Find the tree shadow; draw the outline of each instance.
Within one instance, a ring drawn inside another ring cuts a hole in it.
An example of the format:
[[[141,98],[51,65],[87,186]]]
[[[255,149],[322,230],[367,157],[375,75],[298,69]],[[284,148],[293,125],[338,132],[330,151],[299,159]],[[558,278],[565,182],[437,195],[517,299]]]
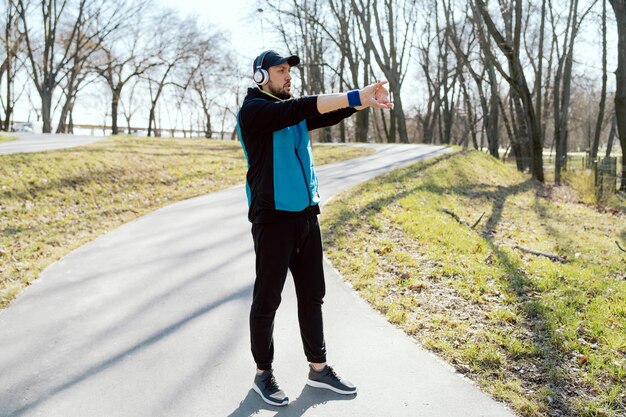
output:
[[[569,391],[574,380],[574,376],[567,373],[567,358],[563,354],[562,337],[554,327],[547,310],[539,301],[540,290],[523,269],[517,266],[517,262],[494,241],[494,233],[502,220],[505,203],[512,197],[532,190],[541,191],[541,185],[534,180],[530,179],[512,186],[495,186],[478,183],[467,177],[465,183],[455,187],[442,187],[432,183],[424,182],[390,196],[383,196],[370,202],[359,210],[352,207],[340,213],[338,221],[332,223],[339,226],[347,224],[351,221],[372,215],[414,193],[422,191],[443,195],[454,194],[465,197],[486,199],[492,202],[491,212],[484,225],[480,234],[504,269],[508,287],[507,292],[514,297],[512,303],[524,318],[521,323],[528,331],[530,340],[538,353],[519,359],[532,361],[539,368],[542,380],[538,380],[533,377],[528,381],[521,377],[524,382],[540,386],[548,386],[557,396],[548,407],[552,410],[570,415],[574,399]],[[400,183],[410,181],[413,176],[442,162],[444,158],[438,158],[425,164],[411,167],[398,176],[383,178],[386,182],[396,181]],[[334,235],[339,237],[352,231],[333,230],[332,224],[328,238]],[[624,230],[622,237],[626,234]]]
[[[140,352],[164,339],[172,336],[187,325],[221,306],[248,296],[250,295],[252,284],[240,288],[221,298],[198,308],[183,318],[173,322],[155,331],[150,335],[142,340],[140,340],[131,346],[119,349],[116,353],[96,363],[90,364],[65,382],[59,384],[49,389],[39,397],[27,402],[18,408],[11,411],[10,415],[17,417],[25,414],[52,398],[84,381],[89,379],[103,372],[112,367],[129,356]]]
[[[342,225],[348,223],[352,220],[360,217],[364,215],[371,214],[397,201],[398,201],[411,194],[426,188],[423,186],[418,186],[406,189],[389,197],[381,197],[368,204],[360,210],[353,210],[349,209],[343,210],[335,224]],[[396,178],[394,172],[377,178],[387,179],[395,182],[402,183],[407,181],[408,177],[415,175],[437,165],[446,160],[451,158],[455,154],[450,153],[419,163],[419,165],[414,165],[404,169],[403,174]],[[354,193],[353,189],[350,193]]]
[[[542,386],[548,386],[555,395],[550,406],[550,410],[557,410],[565,415],[571,415],[573,398],[567,397],[567,392],[574,382],[574,377],[564,371],[567,367],[567,359],[563,352],[562,340],[548,315],[546,308],[538,301],[540,290],[522,269],[517,267],[509,255],[505,252],[490,238],[485,238],[500,264],[504,266],[508,283],[508,293],[516,298],[513,303],[518,311],[522,312],[525,319],[521,324],[529,330],[530,339],[539,354],[523,357],[517,356],[516,359],[523,359],[530,360],[538,367],[542,380],[533,379],[530,383]],[[522,375],[521,380],[525,381]]]
[[[251,388],[235,410],[228,415],[228,417],[251,417],[263,410],[276,411],[275,417],[299,417],[304,415],[308,409],[333,401],[349,401],[356,398],[358,394],[350,395],[342,395],[323,389],[312,388],[305,384],[301,392],[295,400],[290,402],[288,406],[277,407],[266,404]]]

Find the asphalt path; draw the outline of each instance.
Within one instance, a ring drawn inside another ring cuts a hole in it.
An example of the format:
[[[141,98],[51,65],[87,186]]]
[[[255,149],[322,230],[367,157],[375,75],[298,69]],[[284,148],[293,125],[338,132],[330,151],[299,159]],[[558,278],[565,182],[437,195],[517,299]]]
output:
[[[168,206],[131,222],[87,244],[51,266],[0,315],[0,416],[115,417],[201,416],[206,417],[292,416],[343,417],[455,417],[513,417],[512,411],[489,397],[433,354],[427,352],[360,299],[331,266],[326,265],[327,294],[323,308],[329,363],[359,387],[357,396],[345,396],[305,386],[308,369],[299,336],[293,282],[288,276],[275,326],[275,373],[292,404],[282,408],[266,405],[251,388],[255,368],[249,348],[248,316],[254,277],[254,256],[243,185]],[[396,167],[445,153],[442,147],[409,145],[380,145],[375,155],[321,167],[318,171],[323,202],[343,190]]]
[[[63,134],[45,134],[27,133],[13,132],[8,135],[18,138],[16,140],[0,143],[0,155],[4,154],[27,153],[39,152],[51,150],[68,148],[85,145],[106,139],[106,137],[86,136]]]

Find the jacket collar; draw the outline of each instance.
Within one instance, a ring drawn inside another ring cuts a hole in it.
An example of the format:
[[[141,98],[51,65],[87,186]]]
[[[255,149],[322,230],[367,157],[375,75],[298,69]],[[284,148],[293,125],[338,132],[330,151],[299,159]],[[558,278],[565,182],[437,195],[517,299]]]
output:
[[[252,99],[259,98],[271,101],[283,101],[283,100],[279,98],[256,87],[250,87],[252,88],[248,88],[247,94],[245,100],[244,98],[244,102]]]

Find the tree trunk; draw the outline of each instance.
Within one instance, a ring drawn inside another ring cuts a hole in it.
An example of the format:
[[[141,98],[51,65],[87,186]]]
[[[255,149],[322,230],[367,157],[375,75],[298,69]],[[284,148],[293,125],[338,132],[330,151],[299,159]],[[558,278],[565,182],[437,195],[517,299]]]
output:
[[[10,2],[9,6],[10,10],[6,15],[5,41],[6,57],[1,71],[0,69],[0,85],[2,80],[2,71],[6,72],[6,91],[5,114],[5,118],[0,127],[3,130],[8,132],[10,129],[11,119],[13,111],[13,90],[14,78],[13,57],[17,51],[17,41],[14,47],[12,47],[11,42],[13,29],[12,26],[14,15],[11,14],[14,7]]]
[[[208,112],[205,112],[206,121],[205,134],[205,138],[211,138],[213,134],[212,129],[211,116]]]
[[[578,0],[573,0],[570,5],[569,34],[569,43],[567,51],[563,57],[562,86],[561,97],[555,96],[555,103],[560,102],[559,111],[555,111],[555,134],[556,148],[555,171],[555,184],[561,185],[561,171],[566,168],[568,145],[568,132],[569,110],[571,91],[571,81],[572,73],[574,44],[577,34],[578,20],[577,16]],[[555,81],[555,87],[559,83]]]
[[[156,130],[155,111],[155,107],[151,106],[149,113],[149,120],[147,134],[148,137],[152,136],[153,130],[153,125]]]
[[[52,92],[48,86],[46,85],[42,91],[41,96],[42,106],[41,113],[43,125],[42,132],[45,133],[51,133],[52,131],[51,117],[52,105]]]
[[[111,120],[112,130],[111,135],[119,135],[118,118],[118,112],[119,104],[121,97],[121,92],[123,85],[121,82],[116,87],[111,89],[112,94],[111,103]]]
[[[514,136],[513,129],[508,119],[504,106],[500,97],[498,97],[498,105],[505,127],[509,141],[510,146],[513,151],[513,153],[516,157],[516,163],[518,171],[522,171],[524,169],[520,165],[516,155],[517,155],[516,150],[514,147],[517,142]],[[505,156],[506,158],[506,151]],[[505,159],[502,160],[505,161]]]
[[[14,53],[11,47],[11,43],[12,39],[15,7],[12,2],[8,2],[8,11],[4,15],[5,19],[4,48],[6,52],[6,57],[0,68],[0,85],[2,81],[4,71],[7,75],[6,88],[6,101],[5,118],[3,123],[0,118],[0,130],[9,131],[11,114],[13,109],[12,104],[12,83],[13,83],[11,71],[13,70],[12,60]]]
[[[542,95],[543,68],[545,31],[546,9],[546,0],[542,0],[541,13],[538,53],[537,64],[537,70],[535,80],[535,112],[539,120],[539,125],[542,126],[542,143],[544,142],[543,129]]]
[[[499,142],[498,138],[499,128],[499,122],[498,99],[499,94],[498,83],[493,65],[487,65],[487,72],[489,77],[491,94],[489,104],[488,120],[486,128],[487,137],[489,148],[489,153],[494,157],[499,159]]]
[[[590,153],[589,164],[597,158],[601,132],[603,123],[606,103],[607,79],[607,25],[606,4],[606,0],[603,0],[602,23],[602,83],[599,107],[593,142],[591,146]]]
[[[527,119],[523,104],[521,99],[515,90],[511,90],[511,111],[516,128],[515,132],[517,140],[514,148],[516,151],[516,157],[518,160],[518,168],[521,167],[521,171],[526,171],[528,168],[532,173],[533,153],[533,149],[531,145],[531,141],[529,135],[529,128]]]
[[[74,134],[74,130],[73,111],[74,109],[75,97],[70,105],[68,120],[67,132],[71,134]]]
[[[72,72],[68,85],[66,89],[66,98],[61,111],[57,128],[56,133],[69,133],[69,131],[67,123],[73,99],[74,99],[73,95],[75,92],[75,87],[74,85],[76,76],[74,72]]]
[[[111,134],[114,135],[118,135],[119,133],[118,122],[118,115],[119,97],[115,98],[115,95],[112,99],[111,104],[111,120],[112,130]]]
[[[618,33],[618,64],[616,72],[616,81],[615,108],[618,138],[622,149],[622,178],[620,190],[626,192],[626,0],[610,0],[616,17]]]
[[[403,110],[402,100],[400,98],[400,94],[399,89],[397,95],[394,95],[394,108],[393,110],[395,117],[393,121],[396,125],[399,137],[399,143],[408,143],[408,133],[406,125],[406,119],[405,114]]]
[[[460,86],[461,92],[463,96],[466,112],[466,131],[463,136],[463,140],[461,142],[466,149],[467,147],[468,132],[472,136],[472,141],[475,145],[477,142],[477,132],[476,132],[474,112],[469,93],[467,88],[467,84],[463,75],[462,70],[460,70],[459,73]],[[461,68],[461,65],[458,67]]]
[[[612,152],[612,148],[616,132],[616,116],[614,112],[613,115],[611,119],[611,126],[608,139],[607,141],[607,145],[605,157],[610,157]]]
[[[7,48],[6,69],[7,76],[6,85],[6,99],[5,118],[2,124],[1,129],[8,132],[10,129],[11,119],[13,111],[13,96],[12,92],[13,82],[13,78],[11,73],[12,69],[12,56],[11,58],[12,51]],[[9,30],[7,27],[7,37],[9,34]],[[0,82],[2,77],[0,76]],[[8,41],[7,44],[8,47]]]
[[[360,111],[356,113],[355,132],[355,138],[357,142],[368,142],[369,118],[370,112],[369,108]]]

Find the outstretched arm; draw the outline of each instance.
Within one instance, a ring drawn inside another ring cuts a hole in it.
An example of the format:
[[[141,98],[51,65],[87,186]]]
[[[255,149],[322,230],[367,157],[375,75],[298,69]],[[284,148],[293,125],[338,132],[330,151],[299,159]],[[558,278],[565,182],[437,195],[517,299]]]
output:
[[[347,107],[327,113],[323,114],[310,118],[306,119],[307,126],[307,130],[311,131],[320,128],[334,125],[351,116],[355,113],[357,108],[353,108]]]
[[[388,82],[385,80],[381,80],[367,86],[358,90],[361,106],[355,107],[357,110],[368,107],[385,109],[389,109],[393,108],[393,104],[389,101],[388,94],[384,94],[381,90],[386,90],[383,86]],[[322,114],[334,111],[343,108],[350,107],[348,96],[349,93],[337,93],[335,94],[323,94],[318,96],[317,101],[317,110]]]
[[[388,82],[384,80],[368,85],[362,89],[347,93],[325,94],[314,96],[307,96],[289,100],[275,101],[259,100],[253,99],[243,106],[240,112],[239,119],[242,129],[255,133],[272,132],[296,124],[303,120],[321,117],[321,119],[307,123],[307,128],[311,130],[317,128],[331,125],[350,115],[356,110],[360,110],[367,107],[387,109],[392,109],[394,105],[390,102],[387,90],[383,85]],[[350,107],[350,103],[348,99],[348,94],[352,94],[353,104],[355,98],[354,94],[358,94],[358,99],[361,103],[361,106]],[[335,114],[327,116],[332,118],[327,120],[322,114],[336,111],[340,110]]]

